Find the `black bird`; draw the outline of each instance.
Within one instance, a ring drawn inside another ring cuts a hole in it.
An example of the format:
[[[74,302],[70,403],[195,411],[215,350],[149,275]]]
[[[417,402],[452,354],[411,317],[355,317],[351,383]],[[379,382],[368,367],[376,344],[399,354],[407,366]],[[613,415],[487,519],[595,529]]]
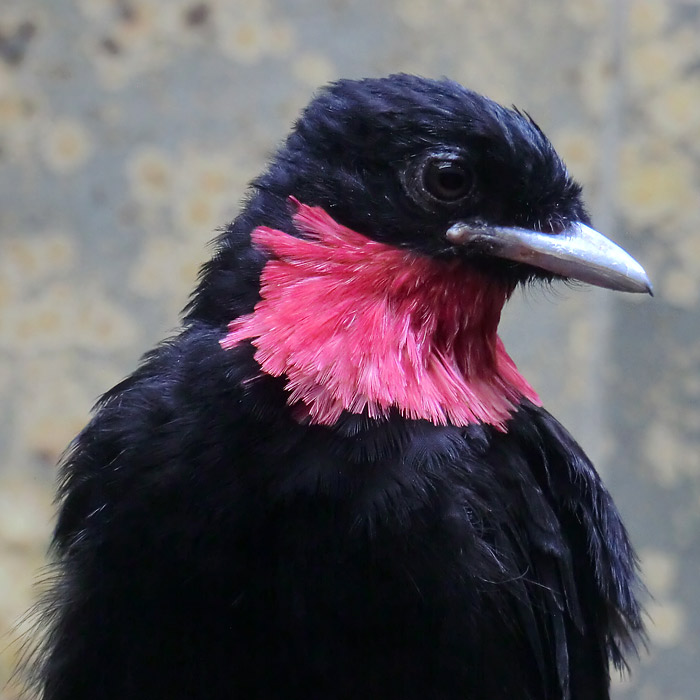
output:
[[[565,429],[541,407],[537,395],[519,373],[496,334],[501,309],[519,283],[573,279],[631,292],[652,291],[645,273],[626,253],[591,229],[579,188],[541,130],[527,114],[501,106],[455,83],[397,74],[384,79],[342,80],[322,90],[303,113],[264,174],[254,181],[242,214],[222,233],[185,313],[182,331],[147,354],[137,371],[101,397],[91,421],[76,439],[63,460],[59,516],[53,540],[56,577],[43,608],[44,640],[35,656],[34,679],[42,700],[266,699],[349,700],[602,700],[608,698],[609,662],[619,667],[642,630],[635,557],[615,506],[589,460]]]

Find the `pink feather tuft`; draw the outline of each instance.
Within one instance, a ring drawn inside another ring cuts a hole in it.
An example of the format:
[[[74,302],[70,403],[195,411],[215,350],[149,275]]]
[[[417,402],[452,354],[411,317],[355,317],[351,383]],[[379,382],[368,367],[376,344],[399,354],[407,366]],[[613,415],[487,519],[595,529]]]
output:
[[[253,313],[234,320],[221,344],[227,350],[250,338],[256,349],[255,358],[265,373],[286,377],[290,405],[303,405],[312,423],[332,425],[344,410],[357,414],[365,410],[373,417],[385,416],[393,406],[407,418],[459,425],[485,422],[505,431],[505,423],[523,397],[539,404],[538,395],[520,374],[496,333],[501,311],[511,291],[506,286],[454,261],[439,261],[372,240],[334,221],[323,209],[293,202],[299,207],[293,219],[304,239],[264,226],[253,231],[253,242],[272,256],[261,275],[261,299]]]

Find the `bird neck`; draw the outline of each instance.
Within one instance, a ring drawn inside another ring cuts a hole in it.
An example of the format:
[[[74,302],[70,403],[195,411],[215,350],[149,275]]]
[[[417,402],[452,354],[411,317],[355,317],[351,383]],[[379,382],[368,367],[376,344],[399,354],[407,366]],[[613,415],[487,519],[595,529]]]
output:
[[[264,373],[286,377],[289,404],[301,410],[301,415],[313,423],[332,425],[344,410],[380,418],[395,410],[409,419],[424,419],[434,423],[462,425],[485,422],[505,431],[505,423],[523,398],[539,403],[535,391],[518,372],[497,334],[501,311],[513,289],[456,261],[441,261],[375,241],[336,222],[323,209],[296,203],[295,226],[306,237],[302,238],[266,226],[255,229],[251,240],[271,257],[261,273],[260,299],[252,313],[233,320],[220,344],[227,350],[249,339],[255,348],[255,359]]]

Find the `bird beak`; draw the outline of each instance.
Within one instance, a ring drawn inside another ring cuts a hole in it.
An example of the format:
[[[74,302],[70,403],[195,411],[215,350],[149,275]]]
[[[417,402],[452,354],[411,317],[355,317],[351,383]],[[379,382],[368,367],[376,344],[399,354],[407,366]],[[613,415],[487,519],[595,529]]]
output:
[[[530,265],[552,273],[608,289],[631,292],[653,294],[651,283],[646,273],[639,263],[621,248],[600,233],[580,222],[575,222],[559,233],[547,233],[514,227],[503,227],[472,224],[460,221],[448,229],[446,237],[451,243],[468,246],[486,254]]]

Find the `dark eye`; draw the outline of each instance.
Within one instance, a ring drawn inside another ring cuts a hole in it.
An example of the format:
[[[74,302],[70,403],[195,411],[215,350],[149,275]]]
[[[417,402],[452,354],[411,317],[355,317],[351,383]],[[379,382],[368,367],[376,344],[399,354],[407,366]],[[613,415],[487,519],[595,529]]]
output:
[[[466,196],[471,190],[473,182],[470,171],[464,162],[458,159],[431,159],[425,163],[422,180],[423,186],[429,195],[442,202],[454,202]]]

